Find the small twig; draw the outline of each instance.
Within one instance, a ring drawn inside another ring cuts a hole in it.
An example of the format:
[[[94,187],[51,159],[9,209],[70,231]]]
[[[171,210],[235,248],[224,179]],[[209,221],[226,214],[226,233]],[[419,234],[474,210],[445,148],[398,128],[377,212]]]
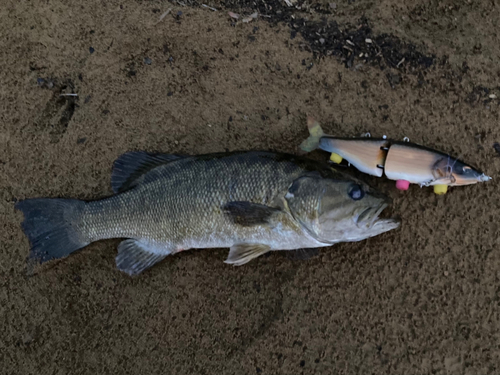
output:
[[[175,1],[180,5],[185,7],[187,5],[182,2],[178,0]]]
[[[167,15],[171,12],[172,8],[170,8],[159,17],[159,21],[158,22],[162,21]]]
[[[201,4],[201,6],[209,9],[213,11],[217,11],[217,9],[213,7],[211,7],[205,4]]]
[[[247,23],[252,21],[252,20],[257,18],[258,16],[258,12],[256,12],[252,14],[247,17],[246,17],[243,19],[242,20],[243,23]]]
[[[401,61],[398,63],[396,67],[399,68],[399,67],[405,60],[404,56]]]
[[[79,95],[75,93],[63,93],[65,94],[60,94],[60,96],[67,96],[76,97]]]

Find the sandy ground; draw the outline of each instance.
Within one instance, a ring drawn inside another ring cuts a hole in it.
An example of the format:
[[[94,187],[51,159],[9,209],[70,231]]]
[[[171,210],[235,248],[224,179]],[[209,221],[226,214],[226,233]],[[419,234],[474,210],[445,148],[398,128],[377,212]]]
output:
[[[500,372],[500,279],[498,174],[500,161],[491,145],[500,139],[498,100],[489,95],[500,95],[500,38],[496,22],[500,16],[498,1],[343,1],[305,5],[293,10],[280,2],[211,1],[217,12],[194,4],[160,1],[85,1],[81,6],[69,1],[4,1],[0,10],[0,318],[0,372],[7,374],[377,374],[492,374]],[[223,263],[228,249],[192,251],[171,257],[133,280],[115,269],[116,241],[99,242],[64,260],[40,267],[33,277],[27,277],[25,259],[30,247],[19,226],[23,216],[14,210],[14,201],[30,197],[73,197],[90,200],[111,194],[109,181],[112,162],[119,154],[132,149],[198,153],[243,149],[269,149],[293,152],[306,136],[305,115],[314,115],[329,133],[351,137],[364,132],[417,142],[458,155],[495,178],[489,183],[452,190],[443,197],[415,186],[401,194],[389,180],[365,178],[394,199],[394,210],[404,221],[400,229],[363,242],[334,246],[307,260],[296,260],[284,253],[271,253],[237,269]],[[247,15],[257,10],[266,16],[248,23],[230,21],[227,10]],[[78,97],[59,97],[61,93],[78,93]],[[171,12],[159,23],[160,15],[171,7]],[[371,39],[378,47],[368,46],[364,39]]]

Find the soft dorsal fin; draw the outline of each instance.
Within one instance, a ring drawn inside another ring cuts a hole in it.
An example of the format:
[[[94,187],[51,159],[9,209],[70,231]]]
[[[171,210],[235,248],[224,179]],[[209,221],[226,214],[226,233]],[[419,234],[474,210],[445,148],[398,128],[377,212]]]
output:
[[[144,175],[148,172],[157,167],[182,158],[180,155],[168,154],[158,154],[139,151],[125,153],[118,157],[118,159],[114,162],[111,177],[111,185],[114,193],[120,193],[129,189],[135,186],[142,181]]]

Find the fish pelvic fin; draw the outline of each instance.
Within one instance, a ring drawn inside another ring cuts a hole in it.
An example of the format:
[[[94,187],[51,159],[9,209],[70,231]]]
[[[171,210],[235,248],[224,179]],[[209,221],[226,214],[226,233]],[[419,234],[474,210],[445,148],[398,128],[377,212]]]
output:
[[[24,214],[24,220],[22,224],[23,231],[29,240],[31,245],[28,260],[43,263],[50,260],[62,258],[67,256],[73,252],[88,245],[90,242],[87,236],[81,231],[81,222],[86,202],[72,199],[54,199],[38,198],[36,199],[29,199],[18,202],[15,207]]]
[[[164,259],[168,255],[172,252],[167,249],[159,249],[156,247],[135,239],[128,239],[121,242],[118,247],[118,253],[115,260],[118,269],[126,273],[131,276],[137,275]]]
[[[270,246],[262,244],[252,244],[244,243],[242,244],[237,244],[232,246],[225,262],[227,264],[231,264],[235,266],[240,266],[247,263],[252,260],[270,251],[271,250]]]
[[[324,133],[319,123],[311,117],[308,117],[307,122],[308,129],[310,134],[308,138],[301,143],[299,148],[306,152],[310,152],[314,150],[318,147],[320,139],[324,134]]]
[[[137,185],[143,181],[145,174],[159,166],[181,159],[183,156],[171,154],[150,153],[141,151],[134,151],[125,153],[118,157],[114,163],[111,178],[111,185],[114,193],[120,193],[129,189]]]

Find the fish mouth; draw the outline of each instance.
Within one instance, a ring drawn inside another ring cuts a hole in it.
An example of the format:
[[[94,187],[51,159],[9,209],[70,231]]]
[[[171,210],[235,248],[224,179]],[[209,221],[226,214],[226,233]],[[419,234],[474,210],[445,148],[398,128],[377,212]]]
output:
[[[356,220],[356,225],[360,228],[366,228],[370,229],[376,226],[383,226],[388,228],[387,230],[393,229],[398,227],[400,223],[399,219],[394,217],[390,218],[380,218],[381,213],[390,205],[387,203],[383,203],[378,206],[373,207],[369,207],[363,211],[359,214]]]

